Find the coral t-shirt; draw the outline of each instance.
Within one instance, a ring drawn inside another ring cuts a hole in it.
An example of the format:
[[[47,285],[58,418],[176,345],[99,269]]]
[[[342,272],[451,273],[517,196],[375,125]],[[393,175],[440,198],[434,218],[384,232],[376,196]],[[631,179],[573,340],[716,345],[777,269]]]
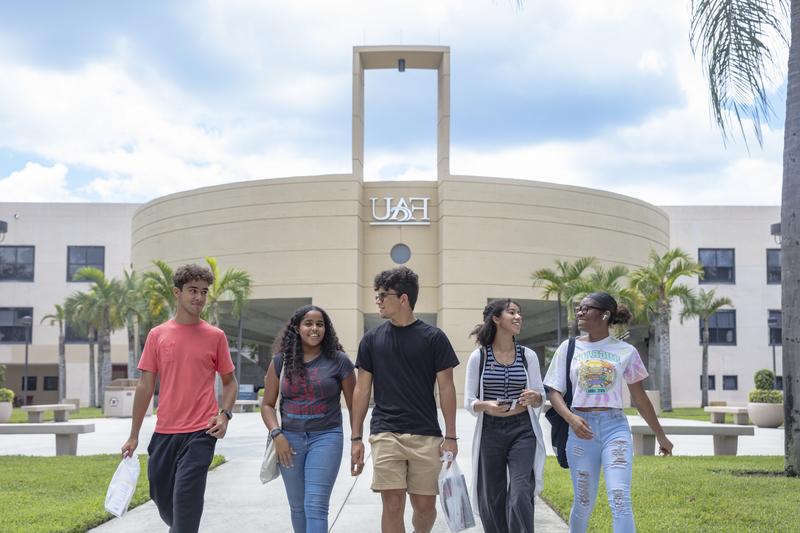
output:
[[[201,320],[198,324],[180,324],[172,319],[150,330],[138,367],[141,370],[158,374],[160,379],[156,432],[170,434],[195,432],[207,428],[209,420],[218,413],[218,406],[214,392],[215,373],[228,374],[234,371],[226,337],[223,331]]]
[[[572,407],[600,407],[623,408],[622,383],[635,383],[646,378],[648,373],[636,348],[630,344],[610,336],[595,343],[576,339],[570,375],[573,387]],[[566,377],[564,368],[568,346],[568,340],[562,343],[556,351],[544,380],[544,385],[564,393],[566,389]]]

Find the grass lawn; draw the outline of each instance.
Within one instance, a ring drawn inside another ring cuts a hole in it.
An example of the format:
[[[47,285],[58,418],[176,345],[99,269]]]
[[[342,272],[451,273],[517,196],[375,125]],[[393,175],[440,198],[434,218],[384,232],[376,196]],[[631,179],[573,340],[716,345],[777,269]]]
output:
[[[797,511],[800,507],[800,478],[783,478],[783,457],[760,456],[708,457],[673,457],[635,456],[632,485],[634,513],[638,530],[646,532],[779,532],[798,531]],[[572,502],[572,486],[568,470],[561,469],[553,457],[548,457],[544,475],[545,485],[542,496],[566,521]],[[596,506],[589,527],[589,531],[605,532],[613,529],[603,481],[601,479]]]
[[[94,455],[86,456],[31,457],[27,456],[0,456],[0,529],[3,533],[66,532],[83,532],[112,518],[104,509],[104,501],[108,485],[120,461],[119,455]],[[135,507],[149,500],[146,463],[147,455],[139,454],[141,470],[136,491],[129,508]],[[211,469],[226,461],[222,455],[215,455]]]
[[[70,420],[78,419],[103,418],[102,408],[94,407],[85,407],[75,411],[70,411],[69,416]],[[8,423],[24,423],[28,422],[28,414],[19,408],[14,408],[12,411],[12,415]],[[43,422],[52,422],[54,419],[53,411],[45,411],[42,415]]]

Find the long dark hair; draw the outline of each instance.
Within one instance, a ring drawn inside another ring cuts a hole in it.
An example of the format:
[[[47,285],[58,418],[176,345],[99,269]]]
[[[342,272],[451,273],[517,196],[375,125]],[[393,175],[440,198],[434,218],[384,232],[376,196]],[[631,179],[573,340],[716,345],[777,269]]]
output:
[[[496,325],[493,320],[493,317],[499,317],[504,310],[508,309],[511,304],[517,305],[518,308],[520,304],[507,297],[506,299],[498,299],[490,301],[485,307],[483,311],[483,322],[476,325],[469,336],[476,336],[476,342],[482,346],[487,346],[492,344],[496,335],[497,329]]]
[[[285,374],[291,382],[296,377],[305,376],[305,368],[303,364],[303,352],[301,339],[298,332],[300,324],[307,313],[311,311],[318,311],[322,315],[325,331],[321,345],[321,356],[333,359],[336,353],[343,350],[329,316],[322,308],[312,305],[306,305],[296,310],[285,324],[281,333],[275,340],[272,351],[276,354],[282,354],[285,367]]]

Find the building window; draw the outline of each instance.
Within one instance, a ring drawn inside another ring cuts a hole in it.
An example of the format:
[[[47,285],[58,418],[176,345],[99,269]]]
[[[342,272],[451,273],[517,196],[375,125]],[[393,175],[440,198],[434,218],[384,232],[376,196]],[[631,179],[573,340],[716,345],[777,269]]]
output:
[[[37,376],[28,376],[27,381],[27,387],[26,392],[31,392],[37,390]],[[25,381],[25,376],[20,376],[20,390],[25,389],[24,385]]]
[[[66,322],[64,327],[65,343],[72,344],[84,344],[89,342],[89,338],[87,333],[82,333],[79,328],[74,327],[68,322]]]
[[[723,375],[723,390],[738,390],[738,376],[734,375]]]
[[[43,391],[58,391],[58,376],[45,376],[43,382]]]
[[[768,322],[769,344],[771,346],[782,346],[782,312],[779,310],[769,310]]]
[[[393,246],[390,251],[390,256],[395,263],[401,265],[407,263],[410,259],[411,255],[411,251],[409,247],[404,244],[400,243]]]
[[[0,246],[0,281],[34,281],[34,262],[35,250],[34,246]]]
[[[781,284],[781,249],[767,249],[767,284]]]
[[[709,319],[709,344],[714,345],[736,345],[736,314],[735,310],[721,310],[712,315]],[[701,318],[700,323],[700,341],[702,344],[703,328],[704,322]]]
[[[104,246],[67,246],[67,281],[76,281],[74,278],[76,272],[80,269],[86,267],[94,267],[104,272]]]
[[[699,249],[698,254],[699,262],[703,265],[704,275],[699,281],[700,284],[719,283],[727,283],[731,284],[735,283],[735,256],[734,249]]]
[[[708,375],[708,390],[715,390],[715,375]],[[701,373],[699,382],[700,384],[700,388],[702,391],[702,375]]]
[[[28,335],[28,339],[32,339],[32,324],[27,326],[23,325],[23,318],[27,316],[33,317],[33,308],[0,308],[0,343],[25,343],[26,339],[26,331]]]
[[[779,390],[783,390],[783,377],[781,376],[775,376],[775,389]]]

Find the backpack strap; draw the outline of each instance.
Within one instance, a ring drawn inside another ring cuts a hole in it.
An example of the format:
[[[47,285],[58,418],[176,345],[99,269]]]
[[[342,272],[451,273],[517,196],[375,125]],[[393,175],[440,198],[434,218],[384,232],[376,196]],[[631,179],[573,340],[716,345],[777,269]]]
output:
[[[567,353],[565,370],[566,376],[566,391],[564,395],[564,400],[568,407],[571,407],[573,393],[570,373],[571,375],[571,365],[573,358],[575,349],[576,337],[570,337],[569,340]]]

